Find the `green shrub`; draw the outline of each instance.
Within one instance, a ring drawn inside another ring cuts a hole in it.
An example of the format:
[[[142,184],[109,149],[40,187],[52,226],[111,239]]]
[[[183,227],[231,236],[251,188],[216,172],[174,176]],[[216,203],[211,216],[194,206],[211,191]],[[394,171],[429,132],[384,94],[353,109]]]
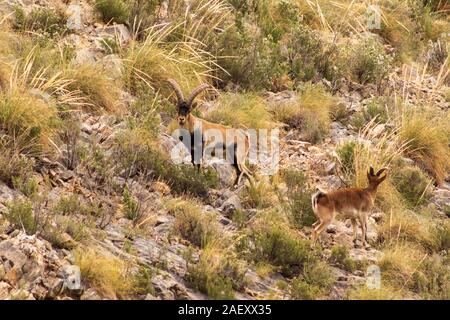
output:
[[[148,134],[144,133],[140,130],[127,130],[118,136],[114,151],[115,159],[119,159],[119,164],[117,167],[121,173],[128,177],[138,174],[148,175],[156,179],[160,179],[166,182],[171,188],[171,190],[178,194],[188,194],[196,196],[205,196],[209,188],[217,186],[218,180],[217,174],[213,170],[208,168],[200,173],[191,165],[177,165],[173,164],[168,156],[162,153],[152,141],[152,139],[148,139]]]
[[[355,270],[356,270],[357,266],[355,261],[349,257],[349,253],[347,248],[344,246],[337,246],[337,245],[332,248],[330,260],[334,263],[336,263],[341,266],[346,270],[351,272]]]
[[[246,270],[243,264],[234,258],[230,253],[224,252],[224,249],[220,249],[209,245],[200,255],[199,260],[196,264],[188,263],[187,280],[195,288],[207,294],[209,299],[234,299],[235,295],[234,290],[241,290],[246,282],[244,278]]]
[[[350,58],[352,62],[350,65],[352,75],[362,84],[369,83],[373,83],[379,85],[390,69],[392,58],[390,55],[386,54],[384,46],[374,38],[366,38],[359,42],[355,45]]]
[[[355,149],[358,143],[355,141],[351,140],[346,142],[345,142],[340,145],[336,148],[336,153],[338,157],[340,164],[341,169],[343,172],[347,177],[352,176],[355,174],[354,160],[355,154]]]
[[[437,251],[446,251],[450,250],[450,223],[446,222],[442,222],[444,223],[439,223],[435,226],[432,228],[431,232],[434,244],[435,247]]]
[[[294,231],[283,225],[271,223],[268,221],[263,225],[254,227],[240,245],[242,250],[247,253],[247,258],[255,262],[265,262],[273,265],[279,268],[281,273],[286,276],[294,276],[299,274],[303,269],[304,265],[308,264],[315,260],[314,254],[311,250],[309,241],[303,239]]]
[[[74,195],[60,197],[54,208],[54,212],[57,214],[62,215],[73,215],[79,213],[83,214],[86,213],[86,209],[83,205],[79,199],[77,195],[73,194]]]
[[[126,2],[122,0],[96,0],[95,6],[96,10],[100,13],[102,20],[106,23],[115,22],[121,24],[127,22],[130,15],[130,12]]]
[[[214,239],[218,236],[218,227],[214,215],[211,214],[207,215],[201,211],[201,209],[196,205],[187,201],[177,199],[167,202],[167,208],[169,213],[175,216],[176,220],[173,227],[175,232],[185,239],[189,241],[196,246],[204,248]]]
[[[38,194],[39,188],[38,182],[33,178],[28,179],[25,181],[23,180],[23,176],[17,176],[13,177],[12,181],[14,188],[19,190],[26,196],[30,198],[33,198]]]
[[[392,174],[392,179],[393,183],[396,188],[400,193],[405,200],[407,205],[412,208],[426,203],[429,199],[431,195],[429,188],[431,184],[431,179],[424,173],[418,168],[414,166],[405,166],[395,170]]]
[[[282,171],[281,175],[287,187],[287,201],[283,201],[285,205],[291,214],[294,223],[296,227],[301,228],[305,226],[311,226],[317,219],[311,207],[311,198],[313,191],[307,184],[307,177],[302,172],[289,169]],[[280,194],[280,199],[283,199],[284,194]]]
[[[139,204],[132,195],[130,191],[127,186],[126,186],[123,191],[122,197],[122,201],[124,208],[124,214],[127,219],[134,221],[138,219],[140,217],[141,213],[141,209]]]
[[[6,219],[11,223],[13,227],[18,229],[22,229],[28,234],[33,234],[37,231],[38,225],[38,220],[35,216],[33,212],[33,208],[30,202],[26,200],[15,200],[7,204],[7,210],[5,214]]]
[[[228,29],[219,36],[219,46],[223,51],[222,57],[219,57],[218,62],[221,67],[228,72],[220,75],[223,80],[236,83],[247,89],[254,90],[268,89],[271,90],[278,90],[276,82],[288,73],[288,65],[286,61],[280,57],[280,51],[278,46],[270,36],[266,37],[261,35],[258,31],[237,27],[235,26]]]
[[[57,12],[50,8],[41,7],[32,9],[31,13],[26,14],[23,8],[17,5],[14,9],[14,15],[13,28],[20,31],[34,31],[52,37],[59,35],[62,36],[67,29],[66,26],[67,19],[64,14]]]
[[[294,279],[292,282],[290,292],[293,299],[299,299],[310,300],[318,298],[328,292],[335,280],[333,276],[330,267],[326,264],[322,262],[318,262],[305,267],[302,274]]]
[[[450,269],[449,264],[450,260],[449,257],[441,257],[437,255],[426,258],[420,266],[420,270],[413,275],[413,279],[411,284],[414,290],[424,299],[441,300],[446,300],[450,299]]]
[[[155,290],[153,285],[152,283],[152,279],[154,275],[154,271],[151,269],[147,267],[141,266],[138,270],[134,277],[133,288],[136,293],[141,295],[145,295],[149,293],[153,295],[155,294]]]

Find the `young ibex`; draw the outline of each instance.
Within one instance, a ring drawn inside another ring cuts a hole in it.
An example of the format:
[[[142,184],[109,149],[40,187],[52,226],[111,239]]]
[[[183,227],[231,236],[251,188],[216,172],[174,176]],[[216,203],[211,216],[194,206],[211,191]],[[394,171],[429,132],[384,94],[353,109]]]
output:
[[[355,247],[357,244],[357,219],[361,225],[363,240],[363,245],[367,246],[367,220],[370,212],[374,205],[377,189],[380,183],[384,181],[387,175],[380,176],[388,168],[382,168],[375,174],[371,165],[367,175],[369,185],[365,188],[346,188],[335,190],[328,192],[319,191],[312,196],[312,204],[313,210],[318,219],[313,225],[313,230],[311,238],[314,243],[320,234],[331,223],[337,214],[341,214],[344,217],[350,218],[353,226],[353,240]]]
[[[201,161],[204,157],[205,153],[205,148],[212,147],[211,144],[218,146],[224,153],[232,147],[233,157],[233,165],[237,168],[238,172],[237,178],[234,184],[239,184],[244,173],[251,180],[251,175],[245,164],[249,151],[249,140],[247,135],[243,130],[231,128],[220,124],[212,123],[194,116],[191,113],[196,106],[194,102],[195,98],[204,90],[210,87],[208,84],[203,84],[194,89],[187,100],[185,99],[181,89],[177,82],[172,79],[167,79],[168,82],[176,93],[177,99],[177,121],[180,128],[187,129],[191,136],[191,144],[190,149],[193,165],[200,169],[200,163],[195,163],[195,153],[197,146],[195,143],[194,134],[198,127],[201,131],[201,147]]]

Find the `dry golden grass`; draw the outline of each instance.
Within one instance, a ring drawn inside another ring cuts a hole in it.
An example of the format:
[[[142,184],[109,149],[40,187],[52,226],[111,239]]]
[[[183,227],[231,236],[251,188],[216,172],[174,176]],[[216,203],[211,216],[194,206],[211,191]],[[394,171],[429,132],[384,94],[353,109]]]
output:
[[[124,62],[125,64],[125,70],[124,81],[129,90],[133,93],[141,93],[150,90],[163,92],[164,95],[173,93],[171,88],[167,85],[166,80],[171,77],[178,82],[186,95],[193,89],[200,84],[208,81],[215,67],[214,59],[211,55],[202,49],[198,42],[192,39],[183,41],[176,41],[170,42],[169,38],[174,36],[179,25],[169,25],[164,27],[156,26],[150,29],[146,38],[143,43],[133,42],[125,54]]]
[[[74,91],[78,91],[83,99],[83,103],[81,104],[84,108],[94,112],[100,112],[105,111],[115,113],[115,112],[120,113],[123,109],[123,105],[120,100],[120,89],[114,81],[100,68],[91,64],[83,64],[83,65],[66,68],[63,73],[64,78],[69,80],[68,88]]]
[[[78,249],[74,251],[76,265],[80,266],[81,277],[82,281],[86,281],[101,294],[101,296],[111,299],[122,298],[126,298],[132,291],[132,280],[128,276],[127,264],[123,261],[113,257],[108,257],[93,249]]]
[[[405,150],[405,154],[412,159],[424,170],[433,176],[437,183],[441,184],[450,171],[450,151],[449,146],[450,140],[450,115],[439,116],[438,114],[430,111],[404,111],[401,118],[401,125],[399,133],[401,141],[408,144],[407,150]]]
[[[174,215],[176,219],[173,228],[176,233],[193,244],[200,247],[205,247],[215,239],[220,238],[220,231],[217,224],[216,217],[211,213],[203,213],[200,206],[191,200],[189,201],[178,198],[167,200],[166,207],[170,214]]]
[[[384,167],[390,167],[391,163],[401,155],[406,146],[405,144],[400,144],[396,136],[396,130],[389,132],[385,131],[380,134],[375,130],[377,124],[374,119],[367,124],[360,133],[359,136],[361,143],[357,143],[354,148],[353,155],[354,174],[352,184],[357,187],[363,187],[367,186],[367,170],[371,164],[376,171]],[[379,186],[377,196],[377,204],[387,210],[403,208],[402,198],[391,182],[388,171],[386,180]]]
[[[55,106],[47,104],[46,102],[33,96],[26,92],[18,90],[0,94],[0,125],[4,131],[12,137],[28,136],[28,141],[34,141],[48,147],[53,144],[52,140],[56,134],[57,116],[57,111]]]
[[[390,246],[383,250],[383,256],[378,264],[381,270],[382,280],[386,281],[394,285],[398,288],[404,288],[411,279],[414,274],[420,267],[422,261],[429,255],[423,251],[420,247],[406,244],[395,244],[397,245]]]
[[[420,245],[427,248],[431,248],[433,245],[433,240],[432,235],[430,232],[430,223],[429,218],[421,216],[413,212],[405,210],[403,211],[394,211],[392,210],[383,222],[378,228],[379,238],[385,245],[401,243],[406,241],[415,245]]]
[[[244,94],[222,94],[218,102],[218,106],[209,112],[205,114],[205,118],[210,121],[230,126],[236,128],[251,129],[272,128],[274,124],[271,118],[271,115],[268,110],[266,101],[259,95],[252,93],[246,93]]]
[[[369,288],[364,284],[356,288],[352,289],[348,292],[348,298],[351,300],[400,300],[404,299],[403,294],[391,286],[387,284],[383,283],[381,287],[377,289],[373,289]]]

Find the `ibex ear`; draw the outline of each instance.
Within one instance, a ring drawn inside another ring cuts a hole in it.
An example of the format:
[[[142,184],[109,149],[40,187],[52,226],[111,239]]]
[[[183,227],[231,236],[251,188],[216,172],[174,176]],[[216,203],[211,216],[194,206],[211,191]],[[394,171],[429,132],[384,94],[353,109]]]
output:
[[[378,179],[378,184],[379,184],[384,181],[387,177],[387,175],[386,175],[382,176],[382,177]]]
[[[377,174],[375,175],[379,177],[383,172],[387,170],[387,168],[385,167],[381,169],[376,173]]]
[[[369,171],[369,173],[372,177],[374,174],[374,170],[372,165],[371,164]]]

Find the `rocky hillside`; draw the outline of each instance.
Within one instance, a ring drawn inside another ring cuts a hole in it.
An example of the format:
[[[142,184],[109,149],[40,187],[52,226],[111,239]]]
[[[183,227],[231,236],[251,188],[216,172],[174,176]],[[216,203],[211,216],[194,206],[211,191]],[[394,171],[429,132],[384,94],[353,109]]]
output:
[[[434,0],[384,1],[373,10],[368,1],[238,0],[5,0],[0,6],[0,285],[0,299],[450,299],[450,116],[449,25],[447,1]],[[203,82],[214,88],[199,96],[195,116],[241,129],[263,129],[280,134],[271,141],[279,148],[279,161],[249,165],[256,181],[233,185],[237,175],[233,166],[211,160],[199,173],[190,163],[189,153],[178,163],[170,155],[177,142],[171,135],[176,126],[176,97],[165,79],[174,78],[186,94]],[[351,221],[337,218],[314,245],[310,242],[311,226],[316,220],[310,202],[316,186],[326,190],[349,186],[366,187],[366,172],[371,163],[376,169],[388,166],[388,179],[381,185],[368,226],[369,247],[353,246]],[[277,170],[267,176],[267,166],[275,165]]]

